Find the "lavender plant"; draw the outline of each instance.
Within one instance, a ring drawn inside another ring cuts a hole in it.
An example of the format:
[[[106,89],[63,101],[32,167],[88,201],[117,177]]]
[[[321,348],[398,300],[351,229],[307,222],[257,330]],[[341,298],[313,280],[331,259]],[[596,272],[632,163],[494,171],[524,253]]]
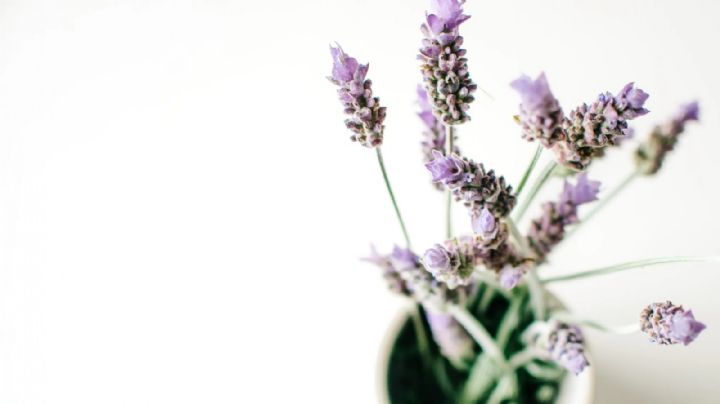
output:
[[[471,81],[459,26],[469,19],[460,0],[433,0],[421,29],[423,36],[420,52],[422,86],[417,89],[423,132],[421,143],[425,166],[435,187],[448,190],[447,233],[423,250],[414,250],[382,157],[385,110],[373,94],[371,81],[367,78],[368,66],[347,55],[339,46],[331,47],[333,66],[330,81],[336,85],[352,140],[375,149],[380,170],[405,240],[405,247],[395,246],[391,253],[379,254],[374,248],[366,261],[379,268],[390,290],[415,303],[410,320],[399,334],[390,358],[390,396],[393,402],[486,402],[553,403],[567,371],[578,376],[593,364],[585,346],[584,328],[623,334],[642,331],[660,345],[692,343],[706,327],[691,312],[669,302],[651,304],[643,310],[638,323],[620,327],[607,326],[572,314],[547,291],[548,284],[610,274],[639,267],[685,261],[720,261],[718,257],[674,257],[640,260],[553,277],[540,277],[541,269],[551,264],[551,254],[556,246],[575,232],[635,178],[657,174],[689,122],[699,120],[698,103],[687,104],[665,124],[657,126],[635,152],[636,170],[609,192],[601,192],[600,182],[589,179],[588,167],[611,147],[617,147],[633,134],[628,122],[646,114],[648,94],[629,83],[617,94],[603,93],[592,102],[565,113],[553,93],[543,72],[534,80],[524,75],[510,84],[521,98],[517,119],[522,139],[539,144],[516,189],[503,176],[462,154],[456,144],[456,126],[469,120],[469,109],[477,86]],[[542,187],[564,166],[566,179],[558,199],[541,204],[541,215],[532,221],[525,235],[516,226]],[[449,224],[453,202],[464,204],[468,213],[468,234],[455,235]],[[544,148],[552,151],[555,158],[539,173],[520,205],[516,202],[530,180]]]

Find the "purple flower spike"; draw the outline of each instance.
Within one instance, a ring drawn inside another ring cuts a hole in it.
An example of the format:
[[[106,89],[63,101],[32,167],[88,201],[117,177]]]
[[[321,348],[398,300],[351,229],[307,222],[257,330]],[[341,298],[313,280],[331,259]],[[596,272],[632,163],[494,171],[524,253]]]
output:
[[[622,116],[626,119],[632,119],[646,114],[650,111],[644,108],[644,104],[649,97],[647,93],[640,89],[635,88],[633,83],[628,83],[615,98],[618,109],[622,110]]]
[[[529,244],[534,251],[539,262],[543,262],[553,247],[563,240],[567,226],[578,222],[577,211],[580,205],[596,200],[601,182],[589,180],[586,174],[580,174],[575,185],[566,181],[562,192],[557,202],[548,202],[543,205],[543,215],[532,222],[527,238]]]
[[[419,84],[417,90],[418,100],[418,104],[420,108],[418,115],[424,125],[423,140],[421,144],[425,163],[431,162],[434,158],[433,151],[441,152],[444,156],[446,153],[446,130],[445,125],[436,118],[433,112],[426,90]],[[459,155],[459,149],[454,141],[452,153]],[[436,189],[443,190],[444,186],[440,183],[434,182]],[[453,142],[457,137],[453,133]]]
[[[408,268],[417,267],[419,263],[419,257],[413,252],[409,249],[400,247],[396,245],[393,249],[391,256],[391,261],[395,267],[402,269]]]
[[[589,364],[585,354],[584,343],[584,337],[580,328],[574,325],[564,323],[556,320],[549,321],[551,322],[537,324],[528,330],[529,344],[532,344],[545,351],[548,357],[578,376]]]
[[[431,0],[431,14],[428,15],[428,21],[434,34],[439,34],[445,31],[447,32],[455,30],[460,24],[471,17],[463,14],[462,4],[463,5],[465,1],[455,0]]]
[[[575,186],[566,181],[560,199],[560,206],[561,210],[566,210],[566,217],[574,216],[576,208],[583,204],[597,200],[597,196],[600,186],[600,181],[592,181],[588,180],[587,172],[578,176]]]
[[[474,269],[474,265],[471,248],[471,245],[465,241],[461,242],[456,239],[446,241],[444,246],[439,244],[427,250],[422,259],[422,263],[427,271],[432,274],[434,279],[444,284],[450,289],[455,289],[459,286],[469,285],[472,280],[472,273]]]
[[[471,217],[478,217],[485,206],[497,219],[507,216],[517,202],[511,186],[506,185],[504,177],[497,177],[493,170],[486,171],[483,165],[453,154],[446,156],[435,149],[432,154],[435,159],[425,164],[427,169],[431,172],[433,181],[441,183],[451,190],[456,200],[463,201],[470,211]]]
[[[427,250],[423,257],[423,264],[428,271],[434,274],[439,273],[437,274],[448,272],[454,269],[451,263],[451,259],[448,251],[442,246],[437,244],[432,248]]]
[[[499,280],[502,287],[506,289],[513,289],[521,280],[525,273],[522,267],[513,267],[509,265],[500,271],[499,276]]]
[[[458,364],[463,364],[472,360],[475,356],[473,351],[474,341],[461,325],[451,315],[431,310],[427,310],[427,319],[434,339],[438,345],[443,355],[448,358],[451,362]]]
[[[357,60],[347,55],[339,45],[335,47],[330,47],[333,63],[332,76],[327,78],[339,87],[338,94],[344,108],[344,112],[349,116],[345,121],[346,127],[353,132],[351,139],[360,143],[367,147],[377,147],[382,144],[384,127],[383,123],[386,115],[386,108],[380,106],[378,97],[374,97],[372,91],[372,82],[366,79],[369,66],[365,64],[359,64]]]
[[[474,232],[480,236],[484,240],[491,240],[495,238],[498,232],[499,228],[498,222],[492,213],[485,206],[478,216],[472,218],[472,225]]]
[[[430,98],[434,113],[443,123],[453,125],[462,123],[470,119],[468,113],[469,105],[474,99],[473,94],[477,87],[470,78],[465,56],[466,50],[461,48],[464,39],[458,34],[459,25],[470,17],[463,14],[462,6],[465,1],[451,0],[432,0],[432,11],[426,15],[426,21],[421,27],[424,37],[418,58],[422,61],[421,69],[423,76],[424,86]]]
[[[662,345],[667,345],[679,343],[687,345],[696,339],[699,334],[707,327],[704,324],[696,320],[691,310],[686,311],[680,306],[673,305],[669,300],[663,303],[654,303],[645,308],[642,312],[640,322],[641,330],[650,336],[652,342]]]
[[[445,184],[452,184],[462,180],[464,173],[464,162],[459,158],[456,155],[444,156],[442,152],[435,150],[431,153],[434,159],[426,164],[426,168],[432,173],[432,182],[441,182]]]
[[[683,124],[689,121],[699,121],[699,105],[696,101],[681,106],[680,110],[675,119],[675,121],[680,122]]]
[[[565,136],[561,126],[564,115],[559,103],[550,90],[545,74],[541,73],[535,81],[524,75],[512,82],[510,86],[520,94],[521,100],[519,120],[523,130],[523,138],[531,142],[537,140],[541,142],[548,149],[559,141],[563,140]]]
[[[674,315],[671,322],[670,333],[670,337],[686,345],[690,343],[706,328],[705,324],[695,320],[694,316],[691,310],[688,310],[687,312]]]
[[[464,283],[468,286],[451,289],[446,284],[436,281],[433,277],[421,264],[418,256],[410,250],[396,246],[391,254],[381,256],[373,246],[371,255],[363,260],[372,263],[382,270],[383,276],[388,285],[390,290],[396,293],[413,299],[427,307],[436,310],[444,310],[447,304],[463,304],[472,285],[470,278]]]
[[[565,137],[563,141],[555,144],[553,148],[556,153],[559,162],[569,168],[579,171],[586,169],[593,159],[603,156],[606,149],[611,146],[617,146],[630,132],[628,121],[644,115],[649,111],[643,107],[649,95],[641,90],[634,87],[634,83],[628,83],[617,96],[607,93],[601,94],[595,102],[590,105],[584,104],[569,113],[563,120],[562,127]]]
[[[676,115],[670,120],[663,125],[656,126],[647,140],[640,145],[635,155],[638,167],[645,175],[652,175],[658,172],[662,166],[666,155],[674,149],[678,141],[679,136],[684,132],[686,123],[692,121],[697,121],[699,118],[699,106],[697,102],[691,102],[680,107]]]

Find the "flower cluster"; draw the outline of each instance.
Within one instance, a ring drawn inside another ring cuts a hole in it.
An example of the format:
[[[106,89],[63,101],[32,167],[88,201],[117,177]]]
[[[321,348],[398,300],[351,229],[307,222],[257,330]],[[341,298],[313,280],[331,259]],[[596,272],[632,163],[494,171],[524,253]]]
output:
[[[648,97],[647,93],[634,87],[634,83],[629,83],[615,96],[609,93],[600,94],[598,99],[590,105],[584,104],[572,111],[563,121],[563,130],[566,134],[566,139],[554,148],[559,162],[570,168],[580,171],[585,169],[591,163],[592,159],[603,155],[606,148],[617,144],[628,132],[628,121],[645,114],[649,111],[643,107]]]
[[[663,345],[667,345],[680,343],[687,345],[696,339],[699,334],[707,327],[704,324],[696,320],[691,310],[684,310],[682,306],[673,305],[670,301],[659,303],[653,303],[648,306],[641,312],[640,319],[640,324],[641,330],[647,334],[653,342]]]
[[[395,247],[389,255],[374,251],[366,260],[380,268],[391,291],[417,302],[417,312],[427,317],[413,316],[414,327],[405,327],[395,343],[401,355],[391,355],[388,381],[399,368],[408,373],[399,378],[426,384],[435,401],[451,401],[461,396],[463,402],[518,402],[532,396],[545,403],[557,401],[556,389],[567,371],[580,375],[589,365],[581,325],[612,333],[644,331],[656,344],[690,344],[706,328],[691,312],[669,302],[651,304],[642,311],[640,322],[626,327],[609,327],[592,320],[564,315],[546,285],[635,268],[645,265],[690,260],[682,258],[640,260],[558,276],[538,275],[555,246],[567,237],[570,226],[579,222],[579,206],[597,200],[600,184],[581,172],[572,182],[566,181],[558,198],[542,205],[542,215],[532,221],[527,233],[523,235],[516,227],[534,198],[548,180],[586,170],[592,162],[633,135],[628,122],[649,112],[645,107],[649,95],[629,82],[617,94],[601,93],[594,102],[564,112],[544,73],[533,79],[524,75],[510,84],[520,95],[519,113],[515,118],[522,130],[522,138],[553,151],[564,175],[552,176],[558,166],[553,162],[540,176],[531,175],[543,148],[539,147],[521,178],[522,189],[530,178],[536,178],[522,207],[511,220],[510,215],[518,196],[502,176],[461,154],[456,144],[457,125],[469,120],[468,110],[477,87],[470,78],[459,28],[469,17],[463,10],[465,0],[434,0],[422,26],[423,39],[419,57],[424,84],[417,89],[419,117],[423,123],[423,160],[437,189],[445,191],[468,208],[473,234],[455,237],[452,231],[452,199],[443,213],[448,225],[446,239],[426,250],[421,257],[408,248]],[[338,94],[348,116],[346,124],[353,133],[352,139],[368,147],[379,147],[383,140],[385,109],[373,95],[371,82],[367,79],[368,65],[361,64],[338,47],[331,47],[333,70],[330,80],[339,87]],[[667,123],[657,127],[634,154],[639,169],[627,178],[656,174],[688,123],[698,119],[698,104],[687,104]],[[376,149],[381,172],[407,246],[411,239],[387,175],[380,149]],[[626,180],[607,197],[614,195],[630,182]],[[488,361],[478,360],[478,351],[487,354]],[[412,332],[418,341],[407,338]]]
[[[486,170],[482,164],[453,154],[446,156],[436,150],[432,152],[434,159],[426,164],[426,168],[432,173],[432,182],[441,183],[452,191],[456,200],[463,201],[468,208],[473,219],[479,217],[483,208],[487,208],[495,218],[501,218],[507,216],[517,202],[511,186],[507,185],[504,177],[495,175],[493,170]]]
[[[461,287],[451,288],[447,285],[437,280],[421,265],[419,257],[409,249],[395,246],[391,254],[381,255],[373,248],[370,256],[363,260],[374,264],[380,268],[389,287],[394,292],[409,297],[436,311],[442,311],[447,304],[463,304],[472,285],[470,281],[466,282],[467,287]]]
[[[555,320],[552,320],[546,323],[542,323],[533,328],[529,329],[529,345],[533,345],[545,352],[547,356],[575,374],[580,374],[589,364],[585,354],[584,337],[579,327]]]
[[[417,90],[418,100],[418,104],[420,108],[418,115],[424,125],[423,139],[421,144],[425,164],[434,158],[431,152],[436,151],[446,154],[447,131],[445,125],[436,118],[434,114],[426,91],[422,86],[418,86]],[[453,138],[453,148],[452,153],[459,154],[459,149],[454,142],[456,139],[456,135],[452,134]],[[442,184],[434,183],[435,187],[439,190],[443,189]]]
[[[356,141],[367,147],[377,147],[382,144],[384,127],[383,123],[386,113],[386,108],[380,106],[379,98],[373,96],[371,80],[365,78],[369,68],[368,64],[359,64],[357,60],[347,55],[340,46],[330,48],[333,61],[332,76],[327,78],[339,87],[338,94],[344,108],[344,112],[349,116],[345,121],[346,126],[353,132],[351,140]]]
[[[634,83],[628,83],[616,96],[609,93],[600,94],[597,100],[590,105],[584,104],[565,115],[550,89],[544,74],[533,80],[524,75],[511,83],[512,87],[520,93],[521,100],[519,121],[523,130],[523,137],[529,141],[539,140],[544,146],[554,151],[560,163],[569,168],[579,171],[586,169],[593,159],[603,155],[607,147],[619,145],[622,140],[630,136],[631,132],[627,122],[649,112],[643,107],[649,95],[642,90],[634,87]]]
[[[512,82],[511,87],[518,91],[521,97],[520,112],[518,119],[522,127],[522,137],[531,142],[537,140],[547,148],[551,148],[558,142],[565,140],[566,136],[562,129],[562,124],[564,116],[558,101],[551,92],[545,74],[541,73],[536,80],[524,75]]]
[[[543,205],[543,215],[532,222],[527,239],[539,262],[543,262],[553,247],[563,240],[566,226],[578,222],[577,212],[578,206],[596,200],[600,185],[597,181],[588,180],[587,175],[583,173],[577,177],[575,186],[566,181],[562,192],[557,202],[548,202]]]
[[[518,253],[508,239],[508,232],[505,224],[501,223],[492,236],[464,236],[445,241],[443,245],[437,244],[425,252],[421,261],[427,270],[439,281],[444,283],[452,289],[460,285],[469,285],[472,281],[474,272],[478,267],[496,273],[503,287],[510,289],[516,286],[526,271],[525,261]]]
[[[418,256],[408,249],[395,246],[391,254],[387,255],[380,255],[373,247],[370,257],[363,259],[376,265],[381,269],[390,288],[394,292],[412,298],[424,305],[427,319],[434,339],[445,356],[450,360],[456,363],[465,363],[474,357],[473,346],[473,340],[457,321],[450,315],[443,312],[447,304],[463,304],[469,288],[458,288],[451,290],[444,284],[438,282],[420,265]]]
[[[464,0],[432,0],[432,11],[427,14],[425,23],[420,28],[425,37],[420,50],[419,58],[422,62],[421,67],[425,88],[430,96],[435,113],[445,124],[459,124],[469,120],[468,110],[470,104],[474,99],[473,94],[477,88],[470,78],[465,56],[466,50],[462,48],[463,39],[458,32],[459,26],[470,17],[464,14],[462,7]]]
[[[444,245],[437,244],[433,247],[427,250],[423,256],[422,263],[427,270],[437,280],[447,285],[450,289],[454,289],[459,286],[463,285],[467,285],[471,282],[474,269],[473,249],[473,245],[472,241],[465,239],[453,239],[445,242]]]
[[[699,106],[697,102],[693,102],[688,104],[683,105],[675,116],[665,124],[655,127],[647,140],[640,145],[635,154],[637,166],[646,175],[651,175],[657,173],[660,169],[667,153],[673,150],[678,141],[679,136],[684,132],[686,123],[690,121],[697,121],[699,116]]]

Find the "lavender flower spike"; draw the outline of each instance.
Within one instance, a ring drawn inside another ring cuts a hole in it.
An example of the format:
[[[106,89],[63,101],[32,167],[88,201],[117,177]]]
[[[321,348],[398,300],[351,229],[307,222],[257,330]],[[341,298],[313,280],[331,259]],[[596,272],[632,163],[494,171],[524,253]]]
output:
[[[426,90],[420,85],[417,86],[418,104],[421,110],[417,113],[424,125],[423,140],[421,144],[425,164],[431,161],[435,158],[432,151],[437,151],[443,154],[446,154],[446,130],[445,125],[436,118],[433,112]],[[459,154],[459,149],[454,141],[452,153]],[[434,183],[435,187],[439,190],[443,189],[442,185],[438,183]],[[453,134],[454,140],[456,139],[456,135]]]
[[[465,276],[461,271],[461,259],[459,255],[453,253],[440,244],[436,244],[435,246],[427,250],[423,256],[422,262],[426,270],[431,273],[435,279],[446,284],[452,289],[459,285],[463,285],[469,283],[469,276]]]
[[[500,228],[498,221],[490,211],[485,206],[478,216],[472,218],[472,226],[475,233],[479,235],[484,240],[493,240],[497,235]]]
[[[506,265],[499,273],[499,279],[500,285],[504,288],[509,289],[513,289],[521,280],[525,273],[523,266],[514,267],[511,265]]]
[[[409,297],[422,304],[429,309],[443,311],[447,304],[464,304],[469,288],[473,286],[469,280],[467,283],[468,287],[451,289],[445,284],[437,281],[422,265],[418,256],[412,250],[395,246],[391,254],[381,255],[373,247],[371,256],[362,260],[375,264],[383,271],[383,276],[392,292]]]
[[[445,124],[460,124],[470,119],[467,113],[470,103],[474,100],[473,93],[477,88],[470,78],[467,66],[466,50],[461,48],[464,39],[458,34],[458,27],[470,17],[464,14],[462,8],[464,0],[431,0],[431,12],[426,15],[426,22],[420,27],[424,37],[418,58],[422,61],[421,67],[425,88],[432,101],[434,112]]]
[[[680,135],[684,132],[686,123],[692,121],[697,121],[699,118],[699,106],[697,102],[692,102],[682,106],[676,115],[669,121],[663,125],[656,126],[653,130],[648,140],[642,143],[636,152],[636,162],[639,169],[646,175],[651,175],[657,173],[661,168],[666,155],[673,150],[677,143]]]
[[[575,374],[580,374],[589,364],[585,354],[584,343],[584,337],[580,328],[574,325],[567,324],[556,320],[552,320],[546,323],[539,323],[529,329],[526,338],[529,339],[528,343],[536,346],[546,352],[547,356]]]
[[[437,150],[433,150],[431,153],[433,160],[429,161],[425,166],[431,173],[433,182],[439,182],[451,187],[459,186],[464,178],[465,162],[456,155],[444,156],[443,153]]]
[[[577,183],[573,185],[566,181],[562,192],[557,202],[548,202],[543,205],[543,215],[532,222],[528,235],[528,243],[534,251],[539,262],[544,261],[548,253],[564,238],[566,226],[578,222],[577,210],[580,205],[596,200],[600,185],[599,181],[589,181],[586,173],[577,176]]]
[[[523,131],[522,137],[531,142],[537,140],[547,148],[551,148],[557,142],[565,139],[565,134],[562,129],[563,113],[558,101],[551,92],[545,74],[541,73],[536,80],[524,75],[512,82],[511,87],[518,91],[521,97],[520,112],[518,119]]]
[[[641,330],[650,336],[652,341],[661,345],[666,345],[680,343],[687,345],[696,339],[699,334],[707,327],[704,324],[696,320],[691,310],[685,310],[680,306],[673,305],[669,300],[663,303],[655,303],[651,304],[642,311],[640,321]]]
[[[386,113],[386,108],[380,106],[378,97],[374,97],[372,91],[372,82],[365,78],[369,68],[368,64],[359,64],[357,60],[347,55],[339,45],[335,47],[330,47],[333,63],[332,76],[327,78],[339,87],[338,94],[343,105],[345,114],[350,115],[345,121],[346,126],[353,132],[351,140],[356,141],[367,147],[377,147],[382,144],[384,127],[383,123]]]
[[[493,170],[486,171],[483,165],[453,154],[446,156],[437,151],[432,151],[434,159],[425,165],[431,173],[433,181],[441,183],[451,190],[456,200],[463,201],[470,211],[471,217],[475,218],[479,217],[483,208],[487,208],[497,219],[507,216],[517,202],[511,186],[506,185],[504,177],[497,177]]]
[[[432,332],[433,339],[435,340],[444,356],[448,358],[451,362],[458,364],[464,364],[472,360],[475,356],[473,348],[474,341],[464,328],[456,321],[452,315],[428,309],[426,312],[428,323]]]
[[[644,104],[648,97],[647,93],[634,87],[634,83],[629,83],[615,96],[609,93],[601,94],[595,102],[590,105],[584,104],[571,112],[564,118],[562,128],[565,134],[565,140],[555,144],[554,149],[560,163],[574,170],[583,171],[591,162],[595,158],[603,155],[607,147],[617,145],[629,132],[628,121],[646,114],[648,110],[644,108]]]

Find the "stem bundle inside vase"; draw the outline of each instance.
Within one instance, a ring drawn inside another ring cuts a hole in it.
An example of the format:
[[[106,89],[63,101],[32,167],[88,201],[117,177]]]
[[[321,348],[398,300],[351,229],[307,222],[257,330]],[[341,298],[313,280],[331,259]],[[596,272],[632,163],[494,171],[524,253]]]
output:
[[[446,200],[445,208],[436,215],[445,221],[445,232],[432,244],[415,251],[382,155],[386,112],[367,77],[369,66],[348,55],[338,46],[331,47],[333,63],[330,81],[335,84],[346,115],[345,126],[351,131],[351,140],[376,151],[377,160],[404,242],[389,253],[373,252],[366,260],[380,268],[390,290],[412,301],[415,308],[407,325],[401,329],[390,356],[388,374],[390,398],[392,402],[554,402],[563,377],[582,374],[591,364],[586,351],[583,327],[624,334],[642,332],[658,345],[690,344],[706,326],[695,319],[693,312],[669,301],[650,303],[645,308],[628,308],[641,313],[640,323],[627,326],[606,325],[580,316],[558,302],[546,289],[546,284],[609,274],[627,269],[668,262],[701,260],[720,262],[716,257],[679,257],[622,263],[555,277],[542,277],[543,268],[550,265],[554,248],[638,178],[657,174],[688,122],[698,120],[698,103],[683,104],[676,115],[656,127],[634,152],[636,167],[610,194],[602,191],[600,182],[590,178],[591,166],[612,148],[620,148],[631,133],[630,122],[647,114],[647,93],[629,82],[616,93],[606,92],[572,110],[565,110],[551,91],[544,72],[534,79],[524,75],[509,84],[521,97],[517,116],[519,138],[537,145],[515,189],[502,175],[461,153],[458,144],[470,119],[470,109],[477,86],[472,80],[460,27],[469,20],[460,0],[434,0],[421,27],[422,38],[419,52],[421,85],[417,86],[419,115],[423,126],[421,146],[430,181]],[[562,190],[556,198],[537,204],[533,203],[547,184],[562,178]],[[452,229],[453,217],[465,216],[465,229]],[[521,226],[527,213],[535,214],[524,232]],[[535,169],[542,158],[550,158],[542,170]]]

